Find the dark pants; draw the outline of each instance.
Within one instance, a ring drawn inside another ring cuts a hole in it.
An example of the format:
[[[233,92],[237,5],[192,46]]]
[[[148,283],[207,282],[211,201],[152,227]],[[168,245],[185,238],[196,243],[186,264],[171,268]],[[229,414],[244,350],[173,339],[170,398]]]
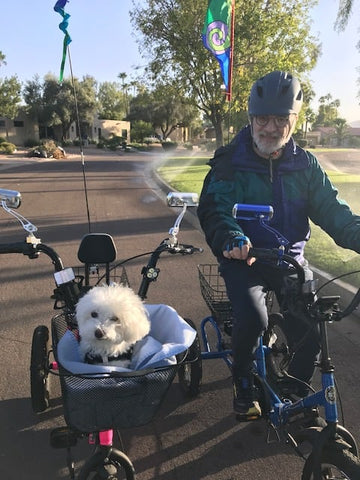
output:
[[[234,320],[232,334],[233,366],[233,376],[245,376],[252,370],[254,355],[260,337],[267,327],[268,321],[268,315],[265,298],[267,289],[274,291],[279,305],[284,306],[288,303],[286,286],[291,280],[288,270],[261,263],[257,260],[250,268],[244,261],[226,260],[220,262],[220,272],[225,282],[228,296],[232,305]],[[315,368],[314,364],[320,348],[318,328],[314,327],[300,344],[288,369],[288,373],[308,383],[311,379]],[[303,338],[309,328],[300,315],[288,312],[284,315],[286,320],[284,329],[290,344],[294,344]],[[312,280],[312,271],[305,266],[306,280]]]

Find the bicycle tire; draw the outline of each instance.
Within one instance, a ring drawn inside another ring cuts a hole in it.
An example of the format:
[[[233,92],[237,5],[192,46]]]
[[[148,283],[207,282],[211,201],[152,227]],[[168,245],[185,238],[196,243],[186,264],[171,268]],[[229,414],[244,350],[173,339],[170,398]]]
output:
[[[109,473],[108,480],[136,480],[135,470],[131,461],[127,455],[123,452],[112,447],[109,455],[105,457],[103,451],[99,450],[87,460],[81,469],[77,478],[77,480],[95,480],[105,478],[103,473],[98,475],[99,469],[104,469],[108,466],[114,466],[116,469],[116,477],[113,473]]]
[[[35,413],[39,413],[44,411],[49,407],[50,395],[50,383],[48,371],[49,339],[49,328],[41,324],[40,326],[36,327],[33,334],[31,350],[30,378],[31,396],[32,408]]]
[[[200,340],[198,334],[196,334],[195,340],[188,350],[188,353],[185,361],[179,366],[178,373],[179,384],[186,395],[190,397],[194,397],[198,395],[200,391],[200,387],[202,379],[202,364]],[[194,323],[191,319],[186,318],[185,320],[196,332],[197,330]],[[180,355],[177,357],[179,362],[183,357]]]
[[[284,319],[281,314],[269,314],[268,327],[264,334],[263,339],[264,345],[271,348],[266,356],[266,364],[267,372],[270,382],[275,382],[284,377],[283,371],[289,360],[289,343],[283,327]]]
[[[324,447],[321,456],[321,468],[322,478],[326,479],[349,480],[356,480],[360,479],[360,459],[354,455],[349,451],[341,440],[336,440]],[[313,454],[310,454],[305,463],[302,475],[302,480],[313,480],[314,476],[313,472],[314,460]]]

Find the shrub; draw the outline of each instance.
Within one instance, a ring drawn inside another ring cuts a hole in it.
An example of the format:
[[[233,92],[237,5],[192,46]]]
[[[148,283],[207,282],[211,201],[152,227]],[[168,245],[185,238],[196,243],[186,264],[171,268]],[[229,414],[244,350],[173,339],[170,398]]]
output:
[[[299,139],[297,143],[298,143],[298,145],[302,148],[304,148],[308,146],[308,141],[305,139]]]
[[[39,143],[39,141],[35,139],[31,138],[30,138],[26,140],[25,139],[24,146],[27,148],[32,148],[38,145]]]
[[[189,142],[188,142],[184,144],[184,148],[188,150],[193,150],[193,145]]]
[[[6,139],[4,137],[0,137],[0,144],[6,142]]]
[[[54,140],[50,139],[45,139],[47,140],[42,140],[40,144],[36,147],[29,151],[28,156],[30,157],[53,158],[59,159],[62,158],[66,158],[65,152],[62,148],[57,146]]]
[[[167,141],[166,142],[162,142],[162,146],[164,150],[174,150],[176,149],[178,145],[177,142]]]
[[[114,151],[115,150],[124,143],[125,139],[124,137],[113,135],[113,136],[105,140],[105,143],[106,145],[109,149]]]
[[[5,141],[0,143],[0,154],[3,154],[10,155],[14,153],[16,149],[16,146],[13,144]]]

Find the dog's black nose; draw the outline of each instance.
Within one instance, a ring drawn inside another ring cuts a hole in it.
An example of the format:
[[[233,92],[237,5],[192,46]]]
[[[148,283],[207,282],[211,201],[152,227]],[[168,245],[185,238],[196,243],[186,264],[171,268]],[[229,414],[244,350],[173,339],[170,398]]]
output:
[[[95,337],[99,339],[101,339],[104,335],[103,331],[101,330],[103,329],[97,328],[95,331]]]

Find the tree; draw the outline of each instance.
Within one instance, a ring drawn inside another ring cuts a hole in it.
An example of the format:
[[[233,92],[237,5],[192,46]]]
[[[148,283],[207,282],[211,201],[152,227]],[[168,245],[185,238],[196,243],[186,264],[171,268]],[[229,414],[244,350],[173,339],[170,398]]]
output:
[[[118,120],[122,120],[126,117],[127,111],[127,101],[124,97],[124,93],[119,89],[119,85],[115,82],[105,82],[100,84],[97,97],[99,102],[99,118],[103,119]]]
[[[24,97],[27,106],[28,112],[32,115],[37,117],[42,126],[51,127],[59,125],[61,128],[61,140],[65,140],[67,134],[73,121],[81,120],[79,135],[83,135],[92,121],[97,108],[96,93],[96,83],[94,78],[86,75],[81,82],[75,78],[73,84],[70,79],[66,79],[60,84],[57,79],[52,75],[46,75],[42,84],[38,78],[26,83]]]
[[[6,64],[5,58],[6,58],[4,54],[3,55],[2,51],[0,51],[0,67],[2,64]]]
[[[190,100],[180,94],[175,83],[170,83],[166,84],[161,82],[157,84],[156,88],[152,91],[145,91],[132,99],[130,112],[127,118],[131,121],[136,120],[142,120],[151,124],[154,132],[160,130],[164,140],[177,128],[181,126],[190,126],[197,116],[197,111]]]
[[[339,0],[339,7],[337,16],[335,24],[335,28],[340,31],[343,31],[346,27],[347,25],[352,12],[353,4],[353,0]]]
[[[6,117],[4,118],[14,119],[17,115],[20,108],[21,96],[21,84],[18,80],[16,76],[13,76],[9,78],[0,79],[0,117]],[[6,129],[6,138],[8,138],[8,132]]]
[[[340,106],[340,101],[337,99],[333,100],[331,95],[329,92],[328,94],[319,98],[319,102],[320,104],[316,118],[314,123],[314,127],[319,126],[335,126],[335,120],[339,117],[338,110]]]
[[[348,127],[346,120],[347,119],[340,118],[336,118],[334,122],[335,123],[335,127],[337,139],[337,146],[341,146],[344,139],[346,135]]]
[[[222,81],[218,62],[204,47],[201,40],[201,35],[207,4],[207,0],[144,0],[141,4],[137,4],[130,13],[132,23],[140,36],[138,40],[149,61],[149,77],[156,82],[160,76],[163,82],[167,79],[177,82],[177,89],[183,95],[189,97],[215,128],[217,144],[223,144],[223,122],[230,107],[233,114],[246,110],[248,94],[253,81],[271,70],[280,69],[303,75],[315,65],[320,49],[314,37],[309,34],[309,10],[316,0],[269,0],[260,2],[256,0],[240,0],[236,1],[234,56],[233,99],[230,106],[221,90]]]
[[[151,124],[142,120],[135,120],[135,121],[131,123],[131,137],[134,142],[136,142],[143,143],[145,137],[149,137],[154,134],[153,133],[153,128]]]
[[[350,18],[353,12],[353,7],[356,0],[339,0],[339,6],[337,16],[335,23],[335,29],[339,32],[345,30],[348,24]],[[357,48],[360,52],[360,40],[357,44]],[[359,77],[358,82],[360,86],[360,79]],[[358,97],[360,97],[360,93],[359,91]]]

